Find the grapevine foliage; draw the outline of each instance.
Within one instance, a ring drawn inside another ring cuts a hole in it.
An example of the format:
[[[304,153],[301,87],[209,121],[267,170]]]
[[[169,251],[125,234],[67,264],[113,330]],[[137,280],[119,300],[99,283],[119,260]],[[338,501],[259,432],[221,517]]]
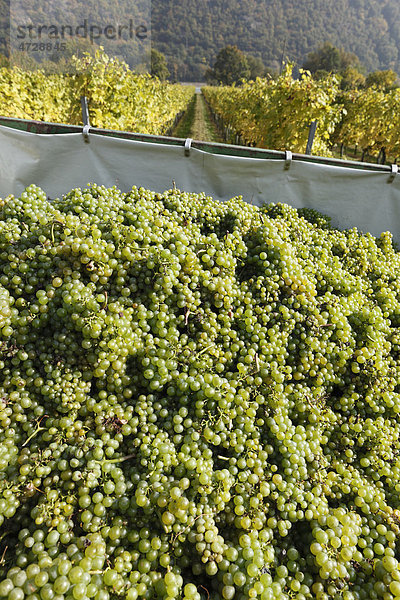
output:
[[[343,95],[342,100],[345,111],[345,116],[335,135],[338,142],[348,145],[356,145],[369,153],[377,156],[382,149],[391,156],[393,161],[400,154],[399,136],[400,130],[400,120],[399,116],[400,104],[400,89],[385,91],[372,87],[366,89],[349,92]]]
[[[330,155],[330,144],[331,137],[342,116],[343,108],[336,100],[339,89],[339,81],[334,75],[322,80],[314,80],[308,71],[301,72],[301,79],[294,79],[292,75],[293,66],[288,64],[280,77],[275,80],[258,78],[239,87],[203,87],[203,93],[213,109],[234,132],[240,134],[247,142],[261,147],[285,150],[289,149],[296,152],[305,152],[310,124],[314,119],[319,121],[313,148],[315,154]]]
[[[310,123],[316,119],[318,123],[313,148],[313,155],[330,156],[335,145],[343,144],[348,147],[356,145],[361,149],[377,157],[382,150],[393,160],[399,155],[400,111],[400,93],[398,89],[383,91],[372,86],[364,89],[345,91],[340,90],[338,77],[334,76],[314,80],[308,71],[300,73],[300,79],[292,78],[292,65],[288,65],[282,75],[275,80],[258,78],[253,82],[245,83],[241,86],[211,87],[202,88],[205,97],[214,111],[234,134],[239,134],[247,143],[266,148],[288,150],[304,153],[306,149]]]
[[[107,56],[103,51],[99,50],[94,57],[87,55],[80,59],[74,58],[73,74],[47,74],[41,70],[33,71],[25,71],[17,68],[0,68],[0,115],[8,117],[41,120],[49,122],[78,125],[82,123],[80,98],[84,95],[88,98],[91,124],[96,127],[152,134],[165,134],[173,123],[177,114],[185,110],[194,94],[194,87],[176,84],[162,83],[157,78],[133,73],[124,62]]]
[[[354,229],[337,231],[319,214],[273,203],[258,209],[237,197],[223,204],[201,194],[189,194],[173,189],[161,194],[134,188],[127,194],[95,185],[71,191],[60,200],[50,201],[42,190],[32,185],[18,198],[6,197],[0,212],[0,514],[0,597],[15,600],[203,599],[344,599],[399,598],[400,470],[400,335],[400,259],[387,232],[377,239]]]

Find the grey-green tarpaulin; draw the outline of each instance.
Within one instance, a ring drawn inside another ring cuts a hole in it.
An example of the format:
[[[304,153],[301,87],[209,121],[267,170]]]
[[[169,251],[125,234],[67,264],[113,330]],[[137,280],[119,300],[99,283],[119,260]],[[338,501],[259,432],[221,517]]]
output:
[[[285,169],[285,160],[254,158],[210,153],[192,147],[187,157],[183,146],[155,143],[91,134],[89,143],[85,143],[82,133],[45,134],[29,133],[0,125],[0,198],[10,194],[19,195],[25,187],[33,183],[43,188],[51,198],[58,197],[75,187],[81,187],[93,182],[107,186],[115,185],[126,192],[134,186],[161,192],[174,186],[189,192],[203,192],[222,201],[240,195],[248,202],[258,205],[273,202],[284,202],[296,207],[311,207],[331,217],[333,224],[341,228],[355,228],[379,236],[382,231],[391,231],[396,240],[400,242],[400,174],[391,177],[387,170],[355,169],[348,163],[334,165],[294,160]]]

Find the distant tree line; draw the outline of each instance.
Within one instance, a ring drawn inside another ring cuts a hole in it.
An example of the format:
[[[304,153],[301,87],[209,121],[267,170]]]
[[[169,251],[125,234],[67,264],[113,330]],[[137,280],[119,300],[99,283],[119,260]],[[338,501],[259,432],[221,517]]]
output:
[[[338,48],[327,41],[316,50],[308,54],[303,66],[304,69],[310,71],[313,76],[318,79],[323,78],[332,73],[339,75],[341,79],[341,89],[350,89],[375,86],[374,87],[386,91],[393,89],[398,86],[398,76],[396,72],[391,69],[383,70],[377,70],[365,75],[365,69],[361,64],[358,58],[355,54],[346,51],[342,48]]]
[[[267,70],[260,59],[243,53],[235,45],[229,45],[219,51],[213,67],[208,69],[206,73],[206,79],[209,84],[219,84],[230,85],[245,80],[253,79],[267,75]]]
[[[302,66],[303,70],[309,71],[315,79],[322,79],[331,74],[336,74],[340,79],[340,86],[344,90],[373,87],[385,91],[389,91],[399,86],[398,74],[393,69],[371,71],[368,75],[356,55],[336,47],[327,41],[316,50],[308,54]],[[259,58],[255,58],[244,53],[236,46],[228,45],[220,50],[213,66],[207,70],[206,75],[207,82],[211,85],[232,85],[266,76],[274,77],[278,74],[267,69]]]

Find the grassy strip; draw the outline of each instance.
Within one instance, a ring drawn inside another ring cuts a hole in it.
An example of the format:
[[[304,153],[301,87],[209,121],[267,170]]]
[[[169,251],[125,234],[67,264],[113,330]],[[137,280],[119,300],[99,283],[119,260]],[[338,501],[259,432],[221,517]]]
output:
[[[209,133],[209,137],[208,137],[207,141],[216,142],[224,142],[223,138],[213,118],[210,110],[202,94],[199,98],[201,102],[203,109],[203,116],[205,121],[206,127]]]
[[[197,95],[196,93],[189,104],[188,108],[172,132],[173,137],[185,138],[192,137],[191,132],[194,119],[196,102],[197,100]]]
[[[198,139],[196,140],[215,142],[222,142],[223,140],[213,119],[210,111],[201,94],[196,94],[190,103],[186,112],[180,121],[171,134],[175,137]]]

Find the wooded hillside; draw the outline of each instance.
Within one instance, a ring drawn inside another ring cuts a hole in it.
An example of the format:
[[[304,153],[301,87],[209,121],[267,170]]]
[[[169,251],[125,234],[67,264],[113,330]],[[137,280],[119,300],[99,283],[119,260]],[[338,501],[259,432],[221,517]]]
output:
[[[266,66],[273,70],[279,70],[282,59],[287,59],[301,65],[308,53],[326,41],[355,53],[367,72],[377,69],[393,69],[400,72],[400,3],[396,0],[337,0],[330,2],[322,0],[211,0],[152,0],[151,6],[152,45],[167,56],[172,77],[177,79],[192,80],[202,79],[208,66],[212,65],[220,49],[229,44],[235,44],[243,51],[262,59]],[[126,0],[110,3],[101,0],[96,3],[98,14],[109,16],[111,24],[118,18],[127,17],[131,14],[138,20],[141,11],[145,11],[148,4],[143,0],[131,3]],[[82,13],[80,0],[68,0],[69,10],[78,23]],[[7,14],[6,7],[10,0],[0,0],[0,14]],[[34,10],[35,0],[26,7],[27,12]],[[5,36],[4,31],[0,35],[4,49]],[[58,4],[61,11],[63,2]]]

